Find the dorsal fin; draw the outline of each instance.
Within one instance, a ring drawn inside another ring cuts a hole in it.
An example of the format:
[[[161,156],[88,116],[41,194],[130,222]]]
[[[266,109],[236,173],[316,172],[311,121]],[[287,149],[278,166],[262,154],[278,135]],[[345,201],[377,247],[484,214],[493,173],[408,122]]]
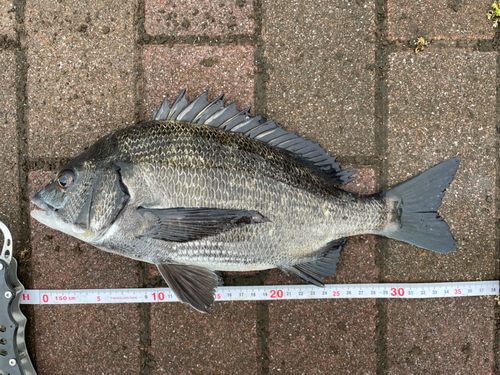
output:
[[[185,96],[186,89],[183,89],[170,108],[166,97],[158,110],[154,110],[152,119],[157,121],[166,120],[198,123],[220,128],[232,132],[241,133],[251,138],[256,139],[287,151],[296,156],[307,161],[323,171],[333,184],[345,184],[353,180],[354,171],[350,169],[342,169],[336,160],[337,156],[332,156],[328,153],[318,144],[303,138],[276,125],[273,120],[264,122],[260,116],[254,117],[250,115],[250,107],[238,112],[236,108],[236,101],[224,107],[222,100],[223,94],[211,102],[206,101],[207,92],[203,93],[189,104]]]

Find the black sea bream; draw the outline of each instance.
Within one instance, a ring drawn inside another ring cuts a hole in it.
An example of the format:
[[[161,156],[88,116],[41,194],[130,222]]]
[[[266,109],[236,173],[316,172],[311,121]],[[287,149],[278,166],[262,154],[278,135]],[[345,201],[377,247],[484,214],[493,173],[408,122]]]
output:
[[[459,159],[450,159],[401,184],[372,195],[364,196],[343,191],[337,187],[352,180],[352,171],[341,169],[338,163],[318,145],[250,114],[248,110],[238,111],[235,104],[224,107],[221,96],[209,103],[205,93],[189,104],[183,91],[170,108],[166,99],[151,121],[117,131],[99,140],[64,167],[53,180],[31,199],[41,210],[32,211],[33,218],[50,227],[61,231],[109,252],[155,264],[180,301],[204,312],[212,305],[218,281],[217,271],[243,271],[279,268],[321,287],[322,279],[335,273],[341,249],[349,236],[371,233],[389,237],[440,253],[449,253],[457,248],[448,226],[436,212],[459,165]]]

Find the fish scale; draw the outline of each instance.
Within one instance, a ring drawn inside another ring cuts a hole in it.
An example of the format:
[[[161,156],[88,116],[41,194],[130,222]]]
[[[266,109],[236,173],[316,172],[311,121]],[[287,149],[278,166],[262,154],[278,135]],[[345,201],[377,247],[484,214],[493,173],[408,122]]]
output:
[[[116,136],[119,146],[117,158],[131,163],[150,162],[162,162],[180,167],[193,168],[197,162],[208,168],[219,168],[231,170],[242,169],[261,175],[269,175],[278,180],[319,193],[327,194],[328,189],[328,181],[321,178],[319,171],[315,171],[279,149],[270,147],[265,142],[258,142],[239,134],[224,131],[204,125],[172,122],[164,122],[143,124],[140,128],[125,129],[117,132]],[[169,150],[166,154],[161,152],[165,147]]]
[[[99,140],[65,166],[52,181],[31,199],[41,209],[31,212],[34,218],[49,226],[87,242],[103,250],[155,264],[178,299],[205,313],[211,305],[219,279],[215,271],[243,271],[279,268],[321,287],[323,278],[334,274],[347,237],[359,234],[378,234],[442,253],[455,251],[456,245],[448,226],[437,212],[445,192],[458,168],[459,159],[450,159],[400,184],[375,194],[364,196],[343,191],[338,186],[352,180],[352,171],[341,168],[337,161],[317,144],[277,127],[272,120],[265,122],[260,116],[250,117],[248,110],[238,111],[235,104],[224,107],[220,97],[209,103],[205,92],[189,104],[183,90],[171,107],[164,101],[151,121],[115,131]]]
[[[334,211],[336,205],[305,191],[295,194],[293,188],[286,184],[264,176],[252,177],[241,171],[229,171],[221,169],[213,169],[206,171],[194,168],[181,170],[170,166],[154,165],[155,170],[165,168],[165,172],[152,174],[150,164],[142,165],[134,165],[131,180],[124,174],[123,179],[128,188],[135,205],[143,206],[156,194],[157,200],[147,208],[168,207],[208,207],[246,209],[254,209],[270,219],[271,223],[238,229],[216,236],[210,241],[201,241],[197,243],[176,244],[174,249],[163,241],[147,240],[149,247],[143,246],[141,260],[148,259],[152,263],[161,263],[167,261],[183,263],[187,261],[184,250],[189,248],[192,252],[190,262],[217,270],[234,270],[238,265],[240,257],[255,257],[249,266],[264,270],[271,264],[286,266],[294,263],[297,258],[312,257],[315,251],[337,237],[333,231],[335,218],[343,213]],[[210,260],[204,257],[204,250],[229,249],[233,255],[233,262]],[[97,244],[101,247],[106,247],[106,242],[119,243],[123,249],[134,237],[122,236],[122,231],[116,234]],[[338,229],[340,233],[355,232],[356,219],[345,220],[345,226]],[[155,259],[150,255],[145,255],[146,249],[155,249],[160,246],[166,249],[156,254],[161,254],[161,258]],[[185,188],[190,185],[197,185],[199,189],[196,195],[184,194]],[[165,180],[156,179],[151,185],[148,179],[151,175],[169,176]],[[325,222],[324,216],[325,203],[329,212],[330,220]],[[240,199],[228,199],[229,195],[234,196],[233,191],[238,191]],[[360,215],[364,215],[374,209],[360,208]],[[135,209],[132,208],[123,215],[135,215]],[[169,193],[161,194],[162,199],[158,200],[158,191]],[[371,222],[376,224],[378,216],[374,215]],[[369,219],[362,222],[367,226],[371,225]],[[259,263],[263,257],[265,253],[266,263]],[[367,204],[376,205],[377,201],[371,200]],[[187,176],[186,180],[181,181],[180,176]],[[242,236],[247,237],[246,241],[239,240]],[[368,228],[363,228],[356,231],[364,232]],[[304,218],[312,218],[307,224]],[[165,254],[169,254],[170,259],[165,259]],[[220,242],[223,246],[212,246]],[[225,197],[220,192],[225,192]]]

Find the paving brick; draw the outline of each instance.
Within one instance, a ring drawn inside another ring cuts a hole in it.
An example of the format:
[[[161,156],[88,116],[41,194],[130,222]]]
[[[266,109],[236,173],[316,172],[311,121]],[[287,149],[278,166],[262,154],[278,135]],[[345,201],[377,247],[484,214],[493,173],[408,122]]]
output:
[[[376,310],[374,300],[361,300],[276,301],[269,304],[269,327],[270,369],[271,373],[300,374],[349,373],[361,374],[376,372],[376,360],[374,335]]]
[[[13,2],[10,0],[0,0],[0,47],[2,42],[3,37],[6,37],[10,39],[16,39],[16,33],[15,28],[16,24],[15,15],[15,8]]]
[[[0,151],[0,171],[2,178],[2,182],[0,185],[0,220],[6,224],[12,233],[15,242],[18,237],[18,232],[20,228],[18,198],[19,193],[18,172],[18,163],[17,159],[18,143],[16,125],[16,61],[14,53],[7,51],[0,51],[0,139],[2,139],[2,147]]]
[[[228,2],[212,1],[201,2],[192,0],[182,1],[176,0],[167,2],[158,0],[147,0],[145,3],[145,27],[147,32],[154,35],[161,34],[172,35],[176,36],[181,35],[207,35],[250,34],[253,30],[253,2],[249,0],[240,0]]]
[[[389,362],[387,370],[387,374],[490,374],[494,363],[492,347],[494,331],[494,324],[493,301],[485,299],[481,300],[477,297],[462,297],[454,299],[428,300],[389,300],[388,306],[387,351]]]
[[[372,32],[374,25],[374,2],[312,1],[301,0],[287,1],[274,1],[264,0],[263,38],[265,43],[265,55],[269,76],[266,93],[268,117],[287,128],[316,141],[334,154],[349,155],[372,155],[374,151],[374,75],[372,67],[375,54],[374,38]]]
[[[0,0],[0,47],[2,46],[2,42],[5,42],[7,38],[12,40],[16,40],[16,10],[14,4],[11,0]]]
[[[26,5],[27,59],[29,65],[27,91],[29,102],[29,137],[30,157],[63,157],[74,156],[102,136],[115,129],[134,123],[134,98],[136,81],[135,62],[135,42],[136,29],[133,16],[138,1],[112,0],[104,3],[87,0],[71,0],[63,2],[48,0],[29,0]]]
[[[353,174],[354,179],[347,184],[339,187],[344,190],[355,193],[364,195],[373,194],[377,189],[377,183],[376,174],[374,169],[368,166],[364,167],[355,167],[348,165],[341,164],[342,169],[347,169],[352,168],[355,172],[354,176]]]
[[[491,7],[491,2],[467,1],[456,0],[448,1],[440,1],[426,0],[422,1],[402,0],[390,0],[387,5],[388,13],[389,39],[410,39],[423,36],[429,38],[438,40],[477,39],[489,39],[494,36],[495,30],[492,26],[492,22],[488,21],[486,16]]]
[[[35,337],[36,358],[34,364],[39,375],[96,374],[140,374],[141,363],[139,350],[140,342],[140,308],[135,304],[120,304],[118,305],[77,305],[35,306],[34,313],[35,324],[33,333]]]
[[[376,361],[374,336],[376,311],[374,299],[343,300],[322,300],[276,301],[269,304],[269,334],[270,368],[271,372],[290,373],[349,373],[372,373],[376,371]],[[364,283],[377,282],[378,268],[375,264],[375,251],[376,241],[373,235],[351,237],[343,250],[338,266],[338,273],[332,277],[325,278],[324,283]],[[346,190],[363,194],[374,193],[376,186],[375,171],[369,167],[356,169],[357,179],[346,186]],[[278,285],[290,284],[294,285],[306,283],[292,275],[285,275],[282,271],[274,269],[269,272],[265,284]]]
[[[449,225],[457,243],[457,252],[447,255],[437,254],[395,241],[390,241],[390,249],[387,253],[385,279],[395,281],[435,281],[488,279],[493,277],[496,264],[495,249],[495,218],[496,140],[496,54],[458,51],[443,51],[439,53],[399,53],[390,55],[389,83],[388,166],[389,185],[401,182],[423,170],[452,157],[461,157],[461,165],[444,199],[440,212]]]
[[[445,197],[440,212],[449,224],[457,242],[457,250],[454,254],[441,255],[391,240],[386,254],[384,279],[388,281],[414,282],[489,279],[494,277],[497,260],[495,256],[495,218],[496,142],[495,98],[496,88],[496,55],[492,53],[441,51],[437,53],[422,53],[418,55],[404,53],[390,54],[389,88],[388,167],[389,185],[401,182],[421,171],[451,157],[461,157],[462,163]],[[390,360],[388,373],[490,373],[493,360],[493,303],[477,298],[392,301],[388,303],[387,353]]]
[[[194,47],[185,45],[178,45],[171,47],[161,45],[159,46],[145,46],[143,52],[144,102],[144,118],[150,120],[153,108],[160,105],[164,96],[168,93],[170,104],[181,91],[186,87],[188,99],[192,100],[206,90],[210,90],[210,98],[214,98],[221,93],[226,93],[225,100],[226,104],[237,100],[241,109],[253,104],[254,78],[254,70],[253,59],[255,48],[251,46],[229,45],[217,47],[207,46]]]
[[[140,338],[140,310],[137,304],[129,304],[87,306],[83,305],[61,306],[35,306],[33,314],[35,343],[36,365],[39,374],[67,374],[77,368],[77,374],[94,373],[138,373],[140,368],[139,342]],[[32,219],[31,223],[32,235],[31,242],[32,248],[31,263],[32,269],[33,287],[37,289],[86,289],[109,288],[136,288],[140,286],[140,269],[138,262],[122,257],[104,252],[55,230],[50,229]],[[38,171],[30,173],[30,197],[54,176],[53,172]]]
[[[153,304],[151,308],[151,337],[150,362],[153,366],[152,374],[179,373],[192,373],[215,374],[225,373],[238,374],[254,374],[259,373],[261,363],[257,361],[259,350],[256,329],[257,311],[256,304],[252,302],[216,302],[211,314],[201,314],[189,306],[177,303]]]

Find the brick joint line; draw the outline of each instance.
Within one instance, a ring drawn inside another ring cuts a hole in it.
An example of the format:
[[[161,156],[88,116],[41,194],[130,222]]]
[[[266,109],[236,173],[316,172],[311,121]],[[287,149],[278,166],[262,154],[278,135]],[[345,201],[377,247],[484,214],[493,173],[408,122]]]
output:
[[[244,45],[257,45],[256,36],[249,34],[218,35],[213,36],[201,35],[197,35],[175,36],[163,34],[157,35],[153,35],[147,34],[145,31],[140,34],[140,38],[138,40],[138,44],[147,45],[180,45],[187,44],[195,46],[216,46],[225,44]]]
[[[265,58],[263,57],[264,53],[264,44],[262,32],[264,12],[262,0],[253,0],[254,22],[254,33],[249,39],[243,38],[240,40],[250,44],[255,45],[256,49],[254,55],[254,60],[257,66],[254,82],[254,95],[255,113],[262,115],[266,120],[267,106],[267,96],[266,85],[268,77]],[[260,372],[262,375],[269,374],[270,370],[269,323],[269,303],[266,301],[260,301],[256,303],[257,312],[256,321],[257,345],[259,352],[256,360],[258,365],[260,362]],[[268,272],[268,271],[262,271],[259,278],[262,284]]]
[[[387,187],[387,166],[386,157],[388,138],[387,122],[388,116],[388,99],[387,72],[389,68],[388,54],[395,49],[394,44],[388,40],[387,33],[387,0],[376,0],[375,7],[375,31],[376,41],[375,64],[375,94],[374,101],[375,135],[376,151],[378,158],[376,159],[378,168],[377,185],[377,191]],[[376,325],[374,335],[376,351],[376,371],[377,375],[381,375],[387,373],[388,362],[387,351],[387,331],[388,325],[387,308],[388,304],[387,300],[376,299],[375,306],[377,312]],[[384,254],[388,247],[386,239],[377,238],[376,255],[376,263],[378,266],[379,282],[384,282],[385,266],[385,258]]]
[[[497,121],[497,132],[496,153],[497,163],[495,187],[496,187],[495,200],[495,209],[498,214],[500,208],[499,193],[500,185],[500,168],[498,164],[500,157],[499,147],[500,143],[499,137],[500,131],[500,71],[500,57],[497,53],[496,62],[496,109],[495,109]],[[494,309],[495,322],[493,344],[493,350],[494,360],[492,372],[497,373],[500,371],[500,306],[496,303]],[[499,262],[500,256],[500,239],[498,234],[495,239],[496,264],[495,265],[495,278],[500,279],[500,266]],[[495,223],[496,233],[500,233],[500,220],[497,219]],[[493,41],[498,41],[500,37],[500,31],[497,30]],[[498,44],[495,48],[498,49]]]
[[[28,155],[29,103],[27,89],[28,72],[26,35],[25,26],[25,14],[26,0],[12,0],[15,10],[16,30],[16,41],[7,38],[5,48],[14,50],[16,65],[16,116],[18,179],[19,228],[13,227],[14,249],[14,254],[18,260],[22,250],[28,250],[25,260],[20,262],[18,270],[19,276],[26,287],[33,286],[32,273],[32,265],[30,261],[31,243],[30,210],[28,180],[29,168]],[[34,308],[30,307],[23,312],[28,318],[25,335],[27,349],[34,364],[36,360],[35,331]]]

